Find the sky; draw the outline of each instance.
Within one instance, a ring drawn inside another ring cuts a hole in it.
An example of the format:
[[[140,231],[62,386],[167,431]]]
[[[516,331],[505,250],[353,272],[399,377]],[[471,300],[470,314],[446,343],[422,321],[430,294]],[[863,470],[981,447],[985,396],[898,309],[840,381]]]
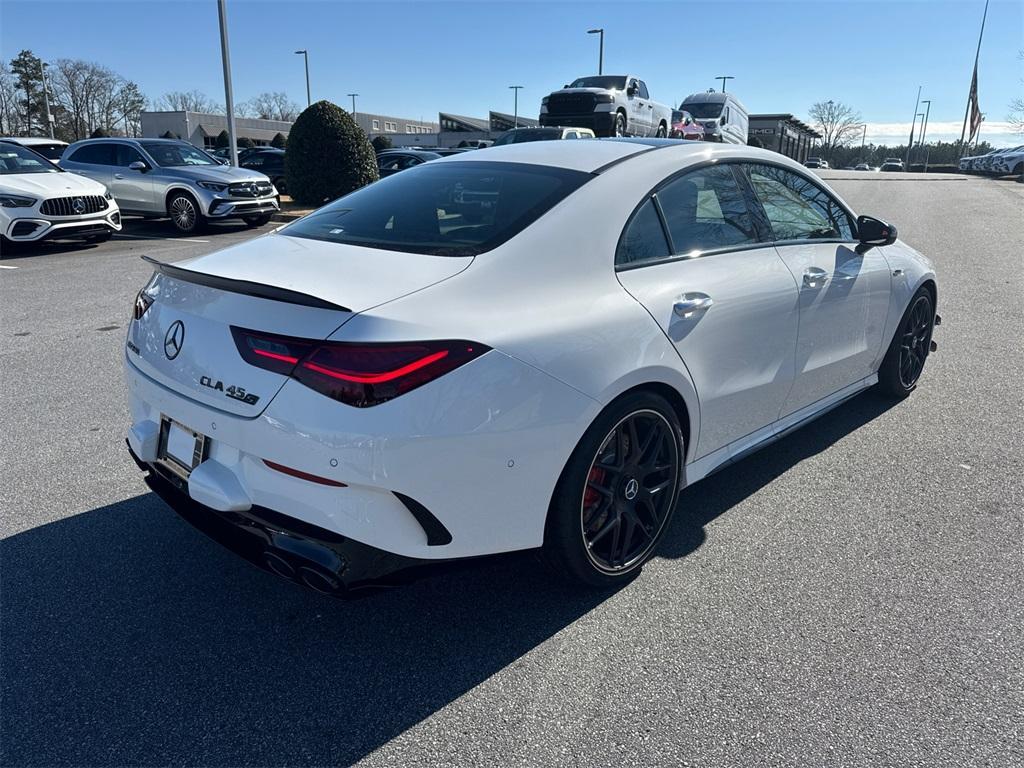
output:
[[[520,114],[536,116],[542,96],[577,77],[597,73],[598,41],[587,29],[605,28],[604,73],[633,74],[647,81],[653,99],[675,106],[689,93],[717,86],[716,75],[733,75],[728,86],[752,112],[789,112],[805,120],[812,103],[832,99],[852,106],[868,124],[868,142],[896,144],[907,141],[918,88],[931,103],[929,139],[959,138],[985,0],[900,2],[835,0],[735,2],[724,0],[644,2],[549,1],[393,2],[386,0],[227,0],[232,69],[236,102],[266,91],[284,91],[297,103],[305,105],[304,62],[293,50],[308,48],[313,101],[324,98],[349,108],[348,93],[357,92],[357,111],[436,121],[438,111],[482,117],[490,110],[513,112],[513,85],[519,85]],[[47,60],[71,58],[98,62],[137,83],[153,99],[168,91],[197,89],[224,103],[216,0],[146,0],[54,2],[47,0],[0,0],[0,57],[7,61],[25,47]],[[1010,101],[1024,92],[1024,4],[1019,0],[991,0],[979,64],[979,96],[986,119],[981,136],[1000,146],[1024,143],[1006,124]]]

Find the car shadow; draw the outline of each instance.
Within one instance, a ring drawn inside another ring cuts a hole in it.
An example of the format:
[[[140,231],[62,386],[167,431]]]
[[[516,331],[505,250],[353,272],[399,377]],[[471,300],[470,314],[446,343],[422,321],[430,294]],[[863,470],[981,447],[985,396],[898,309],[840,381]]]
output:
[[[360,600],[335,601],[256,570],[185,525],[154,494],[146,494],[16,534],[0,542],[2,707],[0,762],[6,765],[122,765],[126,764],[279,765],[349,764],[373,751],[507,667],[609,598],[612,593],[572,589],[551,579],[530,552],[481,559]],[[806,429],[687,490],[658,556],[680,559],[704,541],[703,527],[788,469],[885,411],[892,403],[864,394]]]

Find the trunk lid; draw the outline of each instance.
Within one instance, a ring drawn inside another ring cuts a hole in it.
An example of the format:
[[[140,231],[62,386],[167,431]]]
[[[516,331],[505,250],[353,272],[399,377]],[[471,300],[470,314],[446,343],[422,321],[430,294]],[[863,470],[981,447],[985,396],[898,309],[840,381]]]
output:
[[[231,331],[232,326],[273,334],[319,340],[326,339],[356,313],[425,288],[462,272],[473,259],[392,252],[282,236],[273,234],[175,265],[157,265],[157,272],[144,293],[152,302],[141,318],[130,323],[127,344],[129,361],[147,376],[178,393],[222,411],[246,417],[258,417],[289,377],[250,365],[241,358]]]

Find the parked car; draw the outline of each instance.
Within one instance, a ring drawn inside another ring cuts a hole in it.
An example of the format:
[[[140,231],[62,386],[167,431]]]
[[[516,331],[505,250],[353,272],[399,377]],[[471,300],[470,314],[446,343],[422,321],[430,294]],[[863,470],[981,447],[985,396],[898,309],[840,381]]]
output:
[[[831,189],[797,163],[769,150],[626,139],[599,141],[515,144],[432,161],[362,188],[274,232],[177,265],[154,262],[155,273],[138,295],[126,339],[125,365],[131,420],[127,443],[150,488],[192,523],[261,568],[333,595],[377,583],[406,566],[533,548],[568,579],[603,587],[625,583],[653,556],[672,516],[681,489],[873,386],[898,399],[915,390],[932,345],[937,280],[931,262],[898,239],[894,225],[854,213]],[[494,190],[493,203],[474,224],[437,205],[459,189]],[[199,554],[179,550],[183,563]]]
[[[829,165],[827,161],[819,157],[808,157],[804,164],[805,167],[811,169],[829,169]]]
[[[631,75],[604,75],[579,78],[542,99],[539,121],[541,126],[572,126],[590,128],[596,136],[648,136],[667,137],[671,119],[671,108],[651,99],[645,82]]]
[[[61,157],[68,144],[59,140],[43,137],[1,137],[0,141],[14,142],[26,147],[56,163]]]
[[[239,163],[241,167],[261,173],[267,176],[280,194],[287,194],[285,171],[286,153],[283,149],[261,147],[259,150],[247,153],[244,159],[240,159]]]
[[[550,126],[546,127],[524,127],[511,129],[501,134],[494,142],[494,146],[500,146],[510,144],[536,141],[574,139],[595,138],[594,131],[588,128],[557,126]]]
[[[748,139],[749,116],[746,109],[734,94],[710,91],[691,94],[684,99],[679,108],[690,113],[702,126],[704,133],[704,140],[709,141],[747,145]]]
[[[901,172],[905,170],[903,162],[898,160],[886,159],[880,168],[880,171],[885,172]]]
[[[410,149],[395,149],[383,150],[377,154],[378,171],[381,178],[386,177],[429,161],[436,160],[442,157],[440,152],[408,148]]]
[[[104,242],[122,228],[118,204],[102,184],[66,172],[43,156],[23,145],[9,140],[0,140],[0,244],[5,250],[12,244],[61,239],[79,239],[88,242]]]
[[[429,151],[442,157],[450,156],[464,153],[474,151],[477,147],[447,147],[443,148],[440,147],[436,148],[430,148]]]
[[[671,126],[669,136],[674,138],[699,141],[704,139],[704,130],[702,125],[686,110],[672,110]]]
[[[155,218],[169,217],[178,232],[191,233],[203,227],[207,221],[240,218],[250,226],[260,226],[268,222],[279,207],[277,191],[266,175],[252,170],[224,165],[205,152],[184,141],[171,139],[138,139],[107,138],[78,141],[67,149],[60,163],[62,167],[105,184],[117,200],[123,212]]]
[[[1024,145],[1007,149],[1003,151],[993,159],[992,166],[992,172],[997,175],[1019,175],[1024,173]]]
[[[861,171],[870,171],[872,170],[870,165],[866,163],[858,163],[854,168],[854,170]]]

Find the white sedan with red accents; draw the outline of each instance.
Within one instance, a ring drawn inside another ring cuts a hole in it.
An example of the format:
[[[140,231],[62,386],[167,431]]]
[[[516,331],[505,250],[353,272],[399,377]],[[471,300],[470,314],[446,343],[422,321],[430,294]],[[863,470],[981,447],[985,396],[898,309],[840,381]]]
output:
[[[655,552],[683,488],[873,385],[902,398],[914,389],[932,345],[937,289],[931,262],[898,240],[894,226],[855,213],[819,179],[779,154],[745,147],[630,139],[518,144],[440,159],[365,187],[269,235],[186,262],[155,265],[154,276],[138,295],[125,346],[132,421],[127,441],[150,486],[184,517],[260,567],[333,595],[387,581],[411,565],[539,547],[553,568],[577,582],[606,587],[632,577]]]

